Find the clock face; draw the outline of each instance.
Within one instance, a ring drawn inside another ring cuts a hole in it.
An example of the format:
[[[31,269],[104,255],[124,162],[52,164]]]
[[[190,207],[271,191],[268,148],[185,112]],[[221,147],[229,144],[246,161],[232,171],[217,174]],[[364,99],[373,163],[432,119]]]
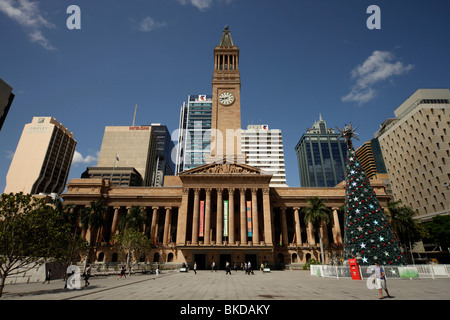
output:
[[[228,105],[232,104],[234,100],[234,95],[229,92],[224,92],[219,95],[219,99],[220,103],[224,105]]]

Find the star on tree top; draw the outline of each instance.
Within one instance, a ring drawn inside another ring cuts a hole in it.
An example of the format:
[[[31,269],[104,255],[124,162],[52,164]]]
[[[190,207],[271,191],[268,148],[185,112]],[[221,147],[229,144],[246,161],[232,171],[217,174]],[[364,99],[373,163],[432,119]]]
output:
[[[344,130],[343,130],[338,127],[336,127],[341,133],[340,138],[343,137],[344,137],[345,142],[348,143],[352,137],[357,139],[358,140],[360,139],[357,137],[355,132],[358,127],[352,130],[351,126],[351,122],[350,121],[348,125],[345,125]]]

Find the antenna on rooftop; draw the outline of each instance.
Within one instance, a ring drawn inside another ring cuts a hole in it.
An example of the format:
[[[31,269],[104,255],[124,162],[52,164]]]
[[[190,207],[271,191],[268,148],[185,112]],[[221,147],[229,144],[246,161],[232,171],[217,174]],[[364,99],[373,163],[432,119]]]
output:
[[[132,126],[134,127],[135,125],[135,121],[137,109],[137,105],[136,103],[134,114]]]

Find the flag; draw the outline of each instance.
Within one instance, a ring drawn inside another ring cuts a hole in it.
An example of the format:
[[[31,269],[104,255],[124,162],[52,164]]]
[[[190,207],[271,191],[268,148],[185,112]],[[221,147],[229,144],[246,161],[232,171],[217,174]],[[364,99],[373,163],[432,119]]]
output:
[[[204,236],[204,232],[203,227],[204,229],[203,223],[204,225],[204,201],[200,201],[200,218],[199,235],[200,237]]]
[[[252,216],[251,207],[251,201],[247,201],[247,221],[248,233],[248,237],[252,237],[252,219],[251,214]]]

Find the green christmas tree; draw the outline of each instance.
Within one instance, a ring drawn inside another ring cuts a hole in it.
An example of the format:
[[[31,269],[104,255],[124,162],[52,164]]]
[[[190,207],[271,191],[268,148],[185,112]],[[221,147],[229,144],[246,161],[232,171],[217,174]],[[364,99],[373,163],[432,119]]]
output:
[[[406,264],[400,247],[391,228],[388,220],[364,171],[357,158],[356,153],[352,144],[351,138],[355,136],[350,124],[343,130],[338,128],[347,143],[346,180],[345,210],[344,229],[344,259],[358,258],[358,263],[362,265],[373,265],[375,261],[382,265],[402,265]]]

